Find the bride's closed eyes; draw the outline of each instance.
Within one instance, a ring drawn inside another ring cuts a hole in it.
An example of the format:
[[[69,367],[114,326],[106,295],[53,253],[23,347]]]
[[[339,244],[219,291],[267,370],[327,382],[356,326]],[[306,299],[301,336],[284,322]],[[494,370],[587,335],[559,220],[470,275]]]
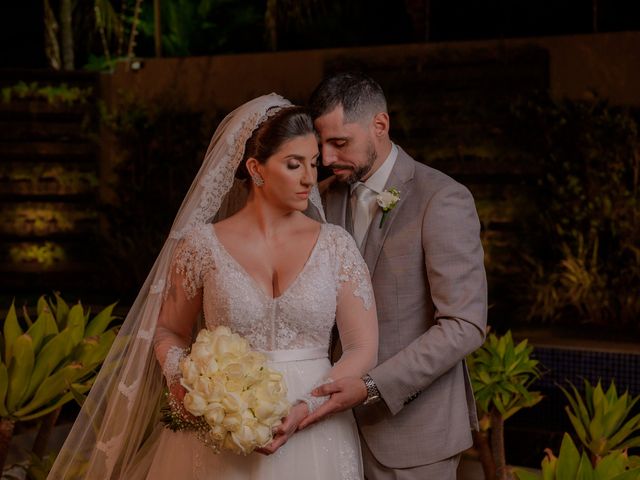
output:
[[[301,166],[301,162],[299,161],[292,161],[294,162],[289,162],[286,167],[292,170],[299,168]],[[314,160],[310,164],[311,168],[317,169],[318,166],[317,155]]]

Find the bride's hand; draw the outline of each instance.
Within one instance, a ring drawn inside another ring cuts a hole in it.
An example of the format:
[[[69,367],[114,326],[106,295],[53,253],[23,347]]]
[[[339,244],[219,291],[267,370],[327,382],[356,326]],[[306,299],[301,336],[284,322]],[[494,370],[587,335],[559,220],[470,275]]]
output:
[[[288,440],[297,430],[300,423],[309,413],[307,405],[305,402],[299,402],[291,408],[290,412],[283,420],[282,424],[274,429],[274,437],[272,441],[264,447],[256,450],[257,452],[268,455],[275,453],[281,446],[285,444]]]
[[[173,382],[169,389],[171,396],[173,396],[176,400],[182,404],[184,397],[186,393],[186,389],[179,383],[181,382],[175,381],[177,382]]]

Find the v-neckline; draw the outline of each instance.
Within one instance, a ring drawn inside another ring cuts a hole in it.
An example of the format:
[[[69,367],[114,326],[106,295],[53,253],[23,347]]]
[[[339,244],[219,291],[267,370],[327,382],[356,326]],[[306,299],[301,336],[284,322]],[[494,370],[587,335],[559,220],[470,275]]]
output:
[[[324,224],[320,224],[320,229],[312,249],[304,264],[293,280],[281,294],[275,297],[267,293],[262,286],[245,268],[227,249],[217,235],[215,231],[215,224],[211,224],[210,231],[212,237],[219,246],[222,253],[225,256],[235,265],[238,271],[247,278],[262,295],[262,296],[271,301],[275,301],[280,299],[286,295],[297,283],[306,270],[319,246],[324,230]]]

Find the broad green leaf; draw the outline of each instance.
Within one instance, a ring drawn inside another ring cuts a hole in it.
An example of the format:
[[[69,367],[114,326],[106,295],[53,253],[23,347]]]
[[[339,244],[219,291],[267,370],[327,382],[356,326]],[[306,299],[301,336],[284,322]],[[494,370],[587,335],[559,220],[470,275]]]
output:
[[[625,467],[625,456],[619,451],[614,451],[602,458],[595,468],[595,474],[596,478],[609,478],[624,471]]]
[[[68,315],[70,310],[67,304],[58,293],[55,293],[56,301],[56,320],[58,325],[58,329],[61,330],[66,327]]]
[[[13,346],[16,339],[24,333],[19,325],[15,308],[14,302],[12,302],[11,306],[5,318],[3,329],[3,336],[5,344],[5,351],[4,360],[5,364],[9,365],[12,358]]]
[[[8,375],[8,371],[7,367],[4,363],[0,361],[0,417],[8,417],[8,412],[5,403],[9,380]]]
[[[39,317],[45,309],[48,309],[48,304],[44,295],[40,297],[39,298],[37,302],[37,315],[35,316]]]
[[[8,374],[9,380],[6,401],[6,407],[9,413],[13,413],[18,406],[25,395],[34,366],[34,360],[33,341],[29,335],[23,334],[16,339],[14,343],[13,356],[8,369]]]
[[[87,327],[85,332],[85,336],[90,336],[99,335],[103,333],[106,329],[111,321],[115,318],[112,314],[113,310],[117,303],[113,303],[104,309],[95,316],[89,323]]]
[[[610,479],[611,480],[636,480],[640,479],[640,467],[637,467],[632,469],[618,475]]]
[[[558,457],[556,469],[556,478],[561,479],[574,479],[576,476],[580,459],[580,455],[569,435],[565,432]]]
[[[589,459],[585,453],[583,452],[581,456],[576,476],[576,480],[595,480],[594,475],[593,468]]]

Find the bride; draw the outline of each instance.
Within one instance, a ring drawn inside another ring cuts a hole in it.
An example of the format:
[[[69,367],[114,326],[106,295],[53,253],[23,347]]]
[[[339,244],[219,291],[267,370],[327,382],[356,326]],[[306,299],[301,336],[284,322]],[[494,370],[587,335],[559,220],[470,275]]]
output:
[[[363,478],[357,429],[351,412],[343,412],[300,432],[297,424],[325,399],[310,396],[311,389],[331,379],[363,375],[377,363],[377,319],[368,270],[351,236],[339,227],[316,221],[302,213],[314,206],[319,219],[325,219],[315,181],[319,153],[311,119],[302,107],[295,107],[278,95],[272,94],[252,100],[228,115],[216,130],[203,163],[175,219],[171,233],[125,321],[111,351],[49,475],[49,479],[295,479],[358,479]],[[188,431],[174,432],[161,425],[159,411],[165,384],[176,399],[184,397],[177,364],[199,329],[226,325],[267,355],[270,367],[283,373],[292,407],[268,446],[247,456],[213,452]],[[327,357],[331,328],[336,321],[344,350],[340,360],[332,368]]]

